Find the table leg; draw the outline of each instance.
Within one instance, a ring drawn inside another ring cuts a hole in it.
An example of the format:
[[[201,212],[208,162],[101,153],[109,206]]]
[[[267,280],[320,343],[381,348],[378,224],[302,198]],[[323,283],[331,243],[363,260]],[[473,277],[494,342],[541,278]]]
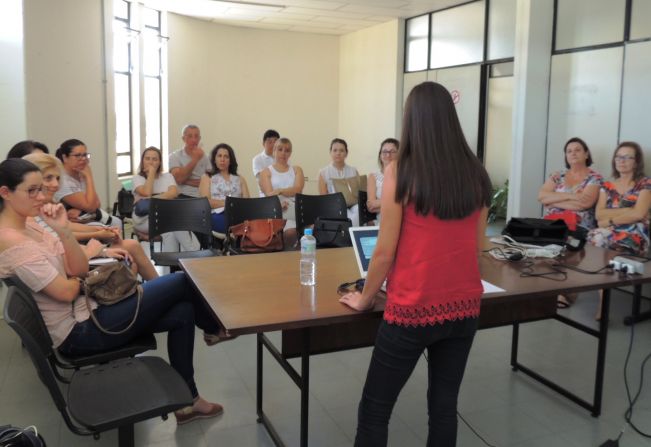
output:
[[[518,370],[517,356],[518,354],[519,332],[519,324],[517,322],[513,324],[512,336],[511,357],[511,364],[513,372]]]
[[[624,325],[631,325],[646,320],[651,319],[651,310],[641,312],[642,285],[638,285],[634,286],[633,300],[632,311],[631,315],[624,318]]]
[[[308,447],[309,409],[309,360],[310,332],[309,328],[302,329],[303,335],[303,348],[301,358],[301,384],[300,388],[301,392],[301,417],[300,440],[301,447]]]
[[[256,334],[257,346],[256,379],[256,400],[257,422],[263,422],[263,412],[262,408],[263,400],[263,350],[262,333]]]
[[[592,416],[597,417],[600,415],[601,409],[603,389],[603,385],[605,362],[608,327],[610,300],[610,289],[604,289],[602,292],[602,310],[599,325],[598,347],[594,395],[592,413],[591,411]]]

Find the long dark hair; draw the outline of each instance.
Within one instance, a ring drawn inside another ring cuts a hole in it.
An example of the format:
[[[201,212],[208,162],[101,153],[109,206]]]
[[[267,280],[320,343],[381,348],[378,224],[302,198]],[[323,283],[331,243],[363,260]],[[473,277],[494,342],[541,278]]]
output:
[[[210,161],[212,168],[208,173],[209,176],[213,176],[220,172],[218,168],[215,160],[217,153],[219,149],[226,149],[228,152],[230,161],[229,163],[228,170],[229,174],[233,175],[237,175],[237,171],[238,165],[235,155],[234,151],[231,146],[225,143],[221,143],[216,145],[211,152]]]
[[[49,150],[45,144],[32,140],[25,140],[17,143],[13,146],[7,154],[7,158],[20,158],[31,153],[35,150],[39,150],[46,154],[49,154]]]
[[[615,157],[617,156],[617,152],[623,147],[628,147],[633,149],[635,153],[635,169],[633,177],[636,182],[645,176],[644,171],[644,161],[643,152],[640,145],[636,142],[630,141],[625,141],[620,143],[614,151],[611,163],[612,167],[612,176],[617,179],[620,175],[616,168]]]
[[[82,146],[87,147],[81,140],[75,139],[69,139],[64,141],[56,151],[55,155],[63,162],[63,156],[69,156],[73,148],[78,146]]]
[[[492,186],[486,170],[470,149],[463,134],[451,96],[442,85],[432,82],[425,82],[414,87],[407,99],[404,110],[402,135],[397,167],[397,184],[395,201],[405,203],[413,203],[417,213],[425,216],[431,213],[441,219],[449,220],[467,217],[479,208],[490,205]]]
[[[143,163],[145,154],[150,151],[153,151],[157,153],[159,157],[160,163],[156,173],[158,175],[162,172],[162,154],[161,150],[153,146],[149,146],[142,152],[139,166],[138,171],[138,175],[139,175],[145,178],[147,177],[147,173],[144,171],[144,167]]]
[[[10,158],[0,163],[0,187],[5,186],[11,191],[15,190],[16,186],[23,182],[25,175],[31,172],[40,172],[39,167],[29,161],[18,158]],[[0,196],[0,213],[4,207],[4,200]]]

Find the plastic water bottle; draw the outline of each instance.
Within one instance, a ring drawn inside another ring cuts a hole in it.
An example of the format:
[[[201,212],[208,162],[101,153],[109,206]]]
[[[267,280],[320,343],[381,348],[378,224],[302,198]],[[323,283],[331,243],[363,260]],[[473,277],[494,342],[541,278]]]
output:
[[[308,228],[304,230],[304,235],[300,240],[301,251],[300,266],[300,281],[301,285],[306,285],[310,286],[315,285],[316,281],[316,240],[312,235],[312,228]]]

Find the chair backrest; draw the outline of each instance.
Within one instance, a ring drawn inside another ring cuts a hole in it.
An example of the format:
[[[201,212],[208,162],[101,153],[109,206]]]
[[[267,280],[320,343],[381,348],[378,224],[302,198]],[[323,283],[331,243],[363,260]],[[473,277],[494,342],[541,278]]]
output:
[[[4,319],[19,336],[24,346],[27,350],[41,380],[49,391],[57,408],[68,423],[67,405],[55,376],[51,360],[54,353],[49,335],[38,310],[33,304],[33,298],[18,287],[13,285],[9,287],[4,309]]]
[[[378,215],[369,211],[367,207],[367,201],[368,199],[367,192],[359,189],[358,196],[358,202],[359,218],[360,226],[364,226],[369,222],[375,220]]]
[[[257,219],[282,218],[282,207],[278,196],[250,198],[239,198],[227,196],[225,200],[225,216],[226,228],[239,224],[247,220]]]
[[[161,234],[174,231],[190,231],[207,236],[199,239],[202,244],[202,248],[209,248],[212,243],[211,208],[207,198],[162,199],[150,198],[149,219],[149,237],[153,252],[153,239]]]
[[[345,199],[342,193],[333,193],[335,194],[317,195],[311,195],[297,194],[295,204],[297,233],[302,236],[305,226],[313,225],[317,217],[340,218],[347,218],[347,207]]]

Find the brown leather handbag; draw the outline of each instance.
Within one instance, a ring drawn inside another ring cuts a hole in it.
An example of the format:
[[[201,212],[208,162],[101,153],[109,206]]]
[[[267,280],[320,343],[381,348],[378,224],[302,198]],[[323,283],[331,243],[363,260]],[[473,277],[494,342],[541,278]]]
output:
[[[101,265],[90,271],[82,282],[81,286],[84,294],[91,319],[101,332],[112,335],[118,335],[124,333],[132,327],[136,320],[138,315],[142,297],[143,290],[136,276],[124,262],[114,262],[113,263]],[[127,327],[119,331],[111,331],[106,329],[99,323],[92,310],[89,298],[93,298],[98,304],[106,306],[115,304],[135,294],[137,300],[135,313],[131,321]]]
[[[247,220],[237,225],[230,227],[230,233],[239,240],[239,251],[247,253],[256,253],[282,251],[284,248],[283,231],[286,221],[285,219],[255,219],[251,220]]]

